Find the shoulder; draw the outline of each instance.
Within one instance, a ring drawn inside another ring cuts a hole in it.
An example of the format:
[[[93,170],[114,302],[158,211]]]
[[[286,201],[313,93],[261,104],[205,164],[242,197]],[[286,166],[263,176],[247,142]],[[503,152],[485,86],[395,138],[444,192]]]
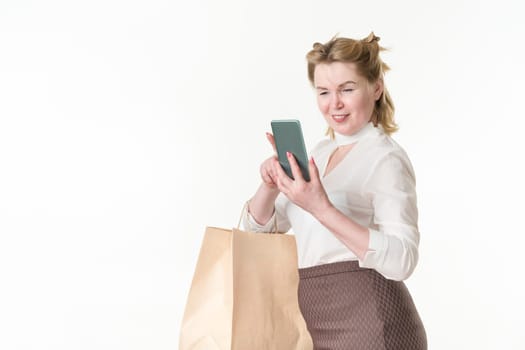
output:
[[[370,159],[374,159],[373,163],[370,170],[370,175],[374,173],[388,173],[393,176],[402,174],[404,176],[414,177],[414,171],[411,162],[407,153],[402,146],[397,143],[392,137],[382,132],[371,140],[367,151],[369,152]]]
[[[376,156],[374,158],[377,160],[385,158],[400,158],[405,159],[409,161],[408,155],[402,146],[398,143],[390,136],[385,133],[379,128],[376,133],[368,140],[368,145],[367,149]]]

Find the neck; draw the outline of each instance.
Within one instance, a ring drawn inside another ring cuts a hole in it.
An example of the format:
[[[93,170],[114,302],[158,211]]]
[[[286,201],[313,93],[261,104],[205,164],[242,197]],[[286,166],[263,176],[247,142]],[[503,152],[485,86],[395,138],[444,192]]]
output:
[[[361,139],[375,129],[373,123],[369,122],[357,132],[351,135],[344,135],[334,132],[335,137],[335,141],[338,146],[343,146],[352,144],[356,143]]]

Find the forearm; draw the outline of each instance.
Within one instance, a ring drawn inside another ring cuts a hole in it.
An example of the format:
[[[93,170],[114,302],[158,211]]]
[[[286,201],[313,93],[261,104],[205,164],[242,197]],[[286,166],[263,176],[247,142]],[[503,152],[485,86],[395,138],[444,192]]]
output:
[[[279,195],[279,191],[276,187],[272,187],[264,183],[262,183],[258,189],[255,194],[250,200],[248,209],[250,213],[257,223],[262,224],[262,225],[268,222],[272,216],[274,212],[275,205],[275,201],[278,195]]]
[[[331,204],[330,204],[314,215],[320,223],[324,226],[331,232],[357,256],[360,260],[364,259],[368,249],[369,243],[369,236],[370,234],[368,228],[360,225],[345,215]]]

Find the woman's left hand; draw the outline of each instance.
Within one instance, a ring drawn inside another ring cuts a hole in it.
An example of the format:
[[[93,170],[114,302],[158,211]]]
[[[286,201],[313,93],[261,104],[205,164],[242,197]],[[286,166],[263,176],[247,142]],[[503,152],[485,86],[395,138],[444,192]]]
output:
[[[309,164],[310,181],[308,182],[304,179],[298,164],[292,153],[288,152],[287,155],[291,168],[294,179],[291,179],[284,171],[276,158],[273,163],[274,173],[276,176],[276,184],[279,190],[292,202],[311,214],[315,217],[319,217],[325,210],[332,206],[321,182],[318,169],[313,158],[310,159]]]

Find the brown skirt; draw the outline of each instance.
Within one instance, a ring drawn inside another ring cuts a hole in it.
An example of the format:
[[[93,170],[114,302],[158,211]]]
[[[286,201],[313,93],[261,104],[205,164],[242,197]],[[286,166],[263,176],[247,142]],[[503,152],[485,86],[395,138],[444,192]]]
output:
[[[411,297],[404,283],[387,279],[372,269],[360,268],[357,261],[347,261],[299,269],[300,278],[298,295],[300,308],[312,338],[315,350],[348,350],[352,349],[363,350],[419,350],[428,349],[425,330]]]

